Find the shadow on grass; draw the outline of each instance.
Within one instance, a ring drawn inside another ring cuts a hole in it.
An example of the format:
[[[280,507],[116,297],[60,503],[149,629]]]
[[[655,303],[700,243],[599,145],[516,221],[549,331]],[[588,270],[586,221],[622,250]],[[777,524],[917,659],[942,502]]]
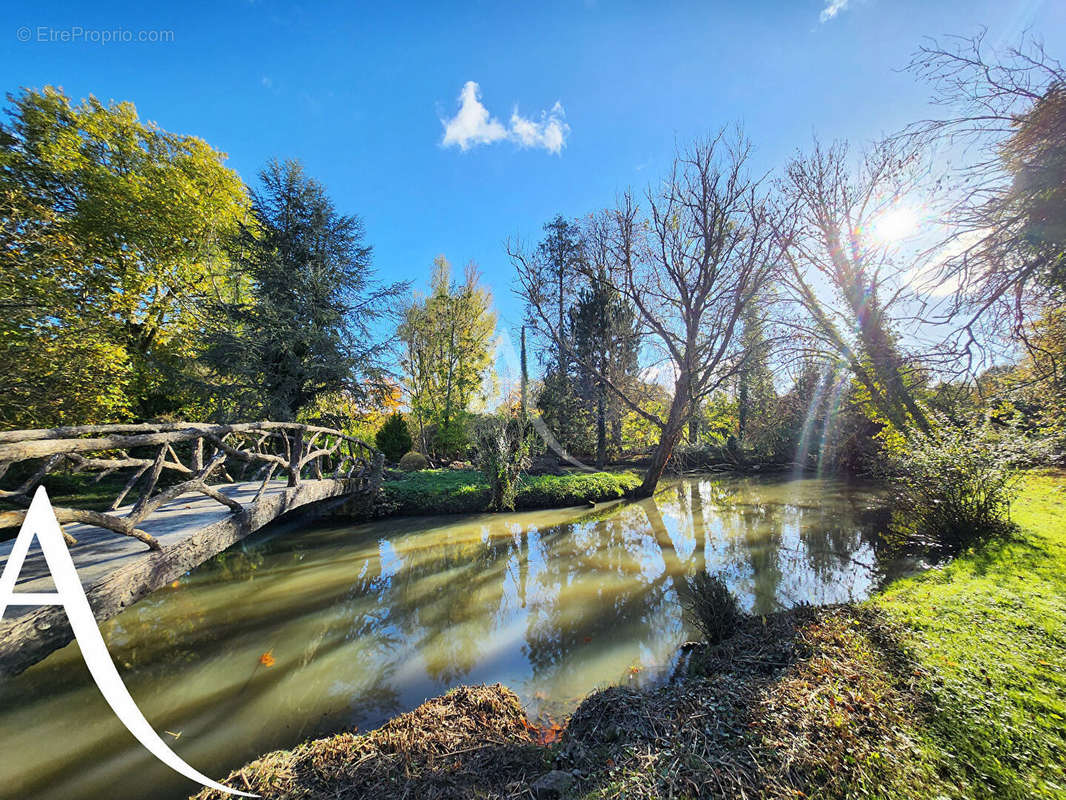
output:
[[[915,701],[918,717],[916,728],[943,782],[967,797],[1021,798],[1066,796],[1066,680],[1066,625],[1064,621],[1066,582],[1062,548],[1057,541],[1018,527],[1010,535],[970,550],[943,571],[941,578],[935,572],[873,601],[864,623],[895,684]]]

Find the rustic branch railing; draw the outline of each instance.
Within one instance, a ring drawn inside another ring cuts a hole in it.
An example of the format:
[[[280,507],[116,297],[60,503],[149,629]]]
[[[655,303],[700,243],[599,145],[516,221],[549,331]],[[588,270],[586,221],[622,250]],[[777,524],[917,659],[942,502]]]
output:
[[[217,489],[218,483],[261,482],[253,501],[257,503],[278,473],[287,477],[287,485],[294,488],[304,479],[341,479],[353,481],[353,491],[379,485],[384,457],[371,445],[334,429],[296,423],[262,422],[211,425],[179,422],[162,424],[103,425],[0,432],[0,500],[20,508],[28,507],[34,491],[49,474],[66,473],[94,474],[95,483],[110,475],[128,472],[128,478],[105,512],[56,506],[55,510],[59,523],[85,523],[136,538],[154,550],[160,549],[157,540],[137,526],[165,503],[189,492],[204,494],[240,514],[246,508]],[[26,511],[0,511],[0,528],[20,526]],[[117,514],[125,499],[137,488],[137,498],[126,513]],[[158,488],[163,477],[179,479],[162,488]],[[4,480],[8,474],[17,475],[15,486]],[[216,476],[222,480],[210,486],[208,481]],[[76,542],[64,531],[68,544]]]

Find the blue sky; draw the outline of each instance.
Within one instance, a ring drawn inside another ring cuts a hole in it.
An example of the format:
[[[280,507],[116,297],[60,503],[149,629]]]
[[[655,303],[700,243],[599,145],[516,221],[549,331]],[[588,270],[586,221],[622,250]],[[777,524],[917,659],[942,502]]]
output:
[[[756,146],[759,169],[774,169],[813,136],[869,140],[928,114],[927,89],[899,70],[924,36],[971,33],[984,24],[992,43],[1014,42],[1027,27],[1043,38],[1052,55],[1066,56],[1066,14],[1058,0],[797,0],[789,2],[606,2],[339,3],[223,2],[200,4],[7,2],[0,38],[0,70],[6,90],[59,84],[72,96],[134,101],[142,115],[171,131],[198,135],[229,155],[229,164],[250,182],[266,159],[295,157],[326,185],[340,210],[362,216],[381,276],[425,282],[434,256],[443,252],[457,267],[475,259],[495,293],[503,327],[521,322],[503,242],[511,234],[534,239],[542,223],[558,212],[573,217],[609,204],[625,186],[643,187],[664,173],[676,145],[740,120]],[[172,31],[170,42],[61,42],[64,31]],[[484,113],[471,103],[445,146],[445,121],[458,114],[460,94],[470,80],[478,84]]]

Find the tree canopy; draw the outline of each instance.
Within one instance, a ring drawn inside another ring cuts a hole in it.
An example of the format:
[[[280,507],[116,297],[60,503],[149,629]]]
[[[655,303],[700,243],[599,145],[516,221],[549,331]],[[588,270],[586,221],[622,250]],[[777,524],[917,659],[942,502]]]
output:
[[[365,243],[363,225],[358,217],[338,214],[322,185],[306,175],[298,161],[272,162],[260,174],[261,187],[252,193],[251,222],[242,225],[232,249],[233,264],[248,285],[233,301],[218,305],[222,324],[212,334],[205,361],[227,378],[232,414],[285,421],[295,419],[299,411],[321,396],[341,391],[358,395],[383,384],[387,346],[373,326],[390,311],[390,301],[406,288],[403,284],[378,285],[371,264],[371,247]]]
[[[232,290],[226,245],[247,211],[247,196],[240,178],[224,164],[225,156],[196,137],[173,134],[140,120],[132,103],[104,103],[92,97],[77,105],[56,88],[9,95],[8,120],[0,128],[0,277],[6,289],[0,303],[0,407],[4,424],[47,424],[97,422],[181,412],[200,401],[189,366],[202,340],[205,320],[200,311],[205,301],[228,296]]]
[[[483,383],[492,364],[496,320],[490,292],[480,284],[477,270],[473,263],[467,266],[462,283],[451,278],[451,267],[445,256],[438,256],[434,263],[429,295],[414,295],[405,311],[398,335],[403,347],[401,362],[412,411],[418,425],[419,445],[426,451],[458,456],[467,438],[463,416],[471,408],[484,403]]]

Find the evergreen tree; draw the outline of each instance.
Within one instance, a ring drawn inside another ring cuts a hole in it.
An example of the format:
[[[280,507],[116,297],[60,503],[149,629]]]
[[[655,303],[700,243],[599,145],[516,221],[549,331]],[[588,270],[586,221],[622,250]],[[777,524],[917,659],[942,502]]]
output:
[[[274,162],[261,171],[261,189],[252,193],[253,223],[243,226],[232,256],[238,269],[249,282],[248,297],[220,308],[224,329],[217,333],[207,354],[209,363],[230,380],[238,414],[285,421],[295,419],[299,411],[323,394],[345,390],[361,397],[381,381],[385,345],[374,338],[373,323],[387,311],[388,301],[404,289],[404,285],[377,286],[371,266],[371,248],[365,244],[361,219],[337,213],[323,186],[306,175],[298,161]]]
[[[526,326],[522,325],[521,329],[520,352],[520,393],[521,415],[523,423],[528,423],[528,368],[526,344]]]
[[[539,259],[553,293],[552,301],[557,317],[558,329],[562,334],[552,354],[559,373],[566,373],[568,360],[567,311],[571,304],[583,262],[583,245],[581,231],[578,226],[558,215],[544,226],[545,237],[538,246]]]
[[[378,448],[390,462],[398,462],[402,456],[411,450],[413,442],[406,421],[400,413],[396,412],[390,415],[375,435],[375,442]]]
[[[737,375],[737,438],[740,443],[754,445],[758,450],[770,445],[766,436],[761,435],[773,429],[775,422],[772,418],[777,398],[772,372],[769,365],[769,348],[765,338],[762,304],[755,298],[745,307],[741,319],[742,329],[741,340],[744,362]]]
[[[541,300],[551,320],[539,320],[530,313],[529,322],[535,331],[551,329],[554,334],[545,340],[539,356],[544,370],[537,406],[545,423],[560,443],[569,450],[587,450],[586,436],[589,420],[583,416],[583,404],[575,389],[576,375],[571,354],[572,344],[569,315],[583,270],[584,248],[581,229],[576,224],[559,215],[543,226],[545,236],[537,246],[531,265],[536,274],[535,284],[545,295]]]
[[[574,389],[583,406],[584,415],[595,420],[596,439],[595,448],[597,466],[602,468],[607,459],[609,426],[613,434],[613,445],[616,452],[621,449],[621,422],[624,412],[617,395],[608,386],[607,380],[620,389],[628,389],[637,378],[638,334],[633,308],[610,286],[601,274],[581,291],[569,315],[573,341],[575,373]]]

